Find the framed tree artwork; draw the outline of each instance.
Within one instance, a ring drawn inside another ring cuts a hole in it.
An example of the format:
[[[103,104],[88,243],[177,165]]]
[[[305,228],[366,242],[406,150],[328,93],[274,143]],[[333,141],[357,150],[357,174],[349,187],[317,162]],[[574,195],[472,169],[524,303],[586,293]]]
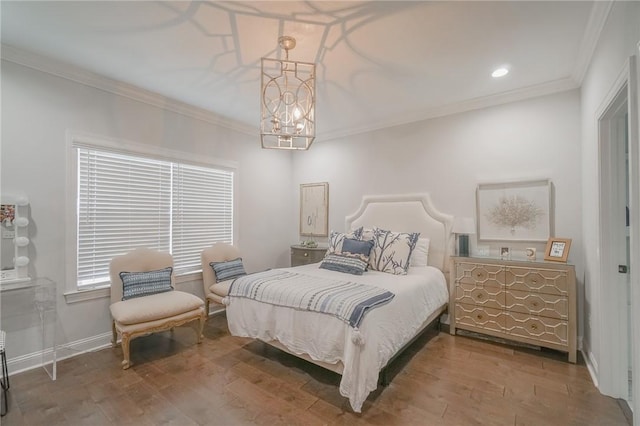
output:
[[[329,201],[328,182],[300,184],[300,236],[317,237],[328,236],[328,213]]]
[[[553,220],[552,185],[549,179],[542,180],[479,184],[476,193],[476,207],[478,234],[478,241],[516,241],[545,242],[553,233]]]

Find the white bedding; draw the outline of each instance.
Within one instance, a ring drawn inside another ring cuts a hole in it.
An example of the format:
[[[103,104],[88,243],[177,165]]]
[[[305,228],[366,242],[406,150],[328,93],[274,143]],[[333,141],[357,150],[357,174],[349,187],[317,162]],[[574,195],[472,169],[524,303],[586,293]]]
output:
[[[257,302],[249,299],[233,298],[227,306],[227,316],[230,333],[236,336],[256,338],[266,341],[277,340],[295,354],[308,354],[312,359],[332,364],[342,361],[344,369],[340,385],[340,394],[348,398],[355,412],[360,412],[363,404],[369,393],[376,389],[380,370],[399,349],[412,338],[428,316],[447,303],[448,293],[445,277],[439,269],[432,267],[411,267],[407,275],[395,275],[371,270],[360,276],[351,275],[318,268],[318,263],[291,268],[285,268],[299,273],[327,277],[377,286],[392,291],[396,295],[391,302],[368,312],[359,328],[362,344],[353,343],[358,339],[352,339],[354,330],[347,324],[337,318],[321,313],[302,311]]]

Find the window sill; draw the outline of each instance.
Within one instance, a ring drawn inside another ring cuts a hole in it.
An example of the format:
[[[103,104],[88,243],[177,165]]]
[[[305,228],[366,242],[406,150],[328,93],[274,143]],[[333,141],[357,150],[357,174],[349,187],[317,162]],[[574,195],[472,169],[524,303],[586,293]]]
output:
[[[67,292],[63,293],[67,304],[71,304],[90,300],[102,298],[106,298],[110,297],[110,288],[110,286],[103,287],[85,290],[79,290]]]
[[[110,297],[110,286],[106,286],[92,289],[71,291],[64,293],[64,296],[67,304],[71,304],[91,300]],[[195,271],[176,276],[174,279],[175,284],[178,284],[202,280],[202,271]]]

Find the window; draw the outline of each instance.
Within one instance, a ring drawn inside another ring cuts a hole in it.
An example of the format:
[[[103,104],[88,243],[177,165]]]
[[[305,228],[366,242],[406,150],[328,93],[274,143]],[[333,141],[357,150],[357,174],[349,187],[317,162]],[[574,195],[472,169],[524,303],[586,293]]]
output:
[[[169,252],[173,255],[175,273],[179,275],[200,270],[200,254],[202,249],[216,242],[233,243],[233,203],[234,171],[223,167],[207,167],[144,155],[74,144],[73,148],[77,173],[77,191],[76,232],[77,240],[76,289],[88,289],[109,284],[109,264],[112,258],[138,247],[146,247]]]

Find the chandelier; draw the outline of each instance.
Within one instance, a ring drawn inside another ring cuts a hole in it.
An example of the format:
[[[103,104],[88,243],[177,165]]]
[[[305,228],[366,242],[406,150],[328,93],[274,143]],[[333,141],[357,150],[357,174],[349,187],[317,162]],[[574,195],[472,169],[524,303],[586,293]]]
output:
[[[315,139],[315,63],[290,61],[288,54],[296,45],[295,37],[283,36],[278,39],[280,47],[285,50],[285,60],[266,58],[261,58],[261,140],[262,148],[301,150],[307,150]]]

